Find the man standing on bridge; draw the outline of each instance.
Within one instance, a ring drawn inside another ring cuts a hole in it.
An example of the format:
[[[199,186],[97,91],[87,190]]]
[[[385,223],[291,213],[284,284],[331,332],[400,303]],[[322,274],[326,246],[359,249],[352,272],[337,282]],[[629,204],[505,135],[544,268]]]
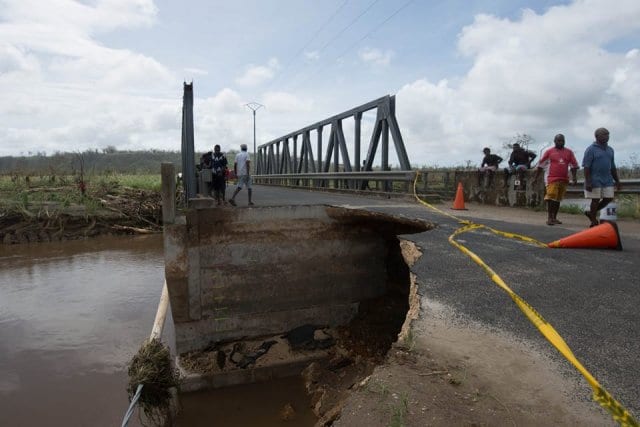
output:
[[[226,204],[225,195],[226,188],[225,175],[225,171],[227,168],[227,160],[225,154],[221,150],[221,146],[216,144],[214,147],[214,151],[211,158],[212,160],[212,175],[214,195],[217,205]]]
[[[604,128],[598,128],[595,132],[595,137],[596,141],[587,148],[584,154],[583,163],[585,178],[585,198],[591,199],[590,208],[589,212],[585,212],[591,222],[591,227],[598,224],[596,216],[597,212],[607,206],[614,199],[614,186],[619,191],[621,186],[614,160],[614,150],[608,145],[609,135],[609,131]]]
[[[240,144],[241,152],[236,155],[234,166],[234,171],[237,178],[237,186],[233,195],[229,202],[231,205],[236,206],[235,197],[245,185],[248,192],[248,205],[252,206],[252,194],[250,170],[250,159],[246,144]]]
[[[540,174],[544,169],[544,165],[548,163],[548,173],[544,199],[547,203],[548,216],[547,225],[563,224],[557,218],[557,214],[560,206],[560,202],[563,198],[569,183],[568,168],[571,168],[572,181],[574,185],[577,183],[577,170],[579,166],[572,150],[564,147],[565,143],[565,138],[563,134],[557,134],[554,138],[554,142],[555,146],[546,150],[540,159],[537,167],[533,182],[536,183]]]

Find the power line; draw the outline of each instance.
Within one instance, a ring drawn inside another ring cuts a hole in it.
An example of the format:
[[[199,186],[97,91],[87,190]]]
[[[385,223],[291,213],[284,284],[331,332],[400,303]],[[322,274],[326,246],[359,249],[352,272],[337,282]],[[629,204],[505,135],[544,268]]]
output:
[[[397,9],[390,15],[381,22],[373,27],[370,31],[351,45],[330,63],[333,63],[339,60],[356,46],[369,37],[377,31],[386,23],[411,4],[415,0],[409,0]],[[324,67],[317,68],[315,73],[311,74],[306,80],[308,80],[327,68],[331,64],[327,63]],[[298,87],[299,83],[292,88],[293,89]]]
[[[383,25],[394,17],[404,9],[411,3],[415,0],[409,0],[403,5],[384,20],[381,23],[374,27],[364,36],[353,44],[337,57],[336,57],[334,61],[340,60],[343,56],[360,43],[366,39],[381,28]]]
[[[373,2],[368,5],[366,9],[362,12],[345,27],[335,36],[331,39],[324,45],[322,46],[318,52],[319,54],[334,41],[338,38],[347,30],[352,26],[365,14],[380,0],[374,0]]]
[[[272,81],[269,87],[272,87],[275,83],[275,82],[280,80],[288,68],[298,56],[305,51],[305,50],[326,27],[338,14],[342,10],[349,0],[345,0],[322,25],[318,29],[314,34],[305,44],[305,45],[296,52],[283,67],[282,72],[278,76],[278,78]]]
[[[322,53],[323,51],[349,29],[376,4],[380,0],[373,0],[364,10],[351,21],[317,51],[318,54]],[[292,80],[301,73],[296,73],[288,80]]]

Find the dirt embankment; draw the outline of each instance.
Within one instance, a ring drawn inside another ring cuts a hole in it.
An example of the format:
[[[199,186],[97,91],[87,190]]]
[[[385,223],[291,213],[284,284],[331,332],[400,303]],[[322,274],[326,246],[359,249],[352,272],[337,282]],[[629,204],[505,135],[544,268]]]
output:
[[[79,202],[71,203],[67,201],[44,201],[25,203],[4,203],[0,208],[0,242],[4,244],[13,244],[72,240],[101,235],[145,234],[162,232],[161,196],[159,192],[122,187],[116,190],[99,190],[83,197]]]

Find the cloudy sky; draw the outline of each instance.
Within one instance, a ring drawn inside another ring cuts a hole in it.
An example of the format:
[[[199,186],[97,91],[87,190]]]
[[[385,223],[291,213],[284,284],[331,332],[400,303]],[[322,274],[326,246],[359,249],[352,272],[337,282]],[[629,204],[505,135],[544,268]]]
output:
[[[640,127],[640,0],[527,1],[523,0],[434,1],[422,0],[184,0],[0,0],[0,156],[103,148],[179,150],[183,81],[194,82],[195,150],[203,151],[218,142],[227,150],[253,141],[252,115],[244,104],[253,101],[266,105],[256,113],[258,145],[386,94],[396,94],[397,116],[412,165],[445,166],[480,162],[482,146],[507,156],[504,144],[517,134],[527,134],[535,138],[531,148],[537,151],[562,132],[580,160],[597,127],[608,127],[619,165],[638,160]],[[363,140],[368,142],[371,121],[365,116]]]

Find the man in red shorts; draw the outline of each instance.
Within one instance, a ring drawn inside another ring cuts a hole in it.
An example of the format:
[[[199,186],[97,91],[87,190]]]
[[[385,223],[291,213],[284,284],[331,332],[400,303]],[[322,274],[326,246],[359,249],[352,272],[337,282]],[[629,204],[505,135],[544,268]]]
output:
[[[557,217],[561,201],[566,191],[569,180],[568,170],[571,169],[572,180],[574,185],[577,183],[577,170],[579,166],[574,154],[570,149],[564,147],[565,143],[565,138],[563,134],[559,134],[554,137],[554,144],[555,146],[545,151],[538,164],[534,178],[534,183],[538,181],[539,176],[545,165],[548,167],[548,171],[545,195],[544,199],[547,203],[548,218],[547,225],[561,224]]]

